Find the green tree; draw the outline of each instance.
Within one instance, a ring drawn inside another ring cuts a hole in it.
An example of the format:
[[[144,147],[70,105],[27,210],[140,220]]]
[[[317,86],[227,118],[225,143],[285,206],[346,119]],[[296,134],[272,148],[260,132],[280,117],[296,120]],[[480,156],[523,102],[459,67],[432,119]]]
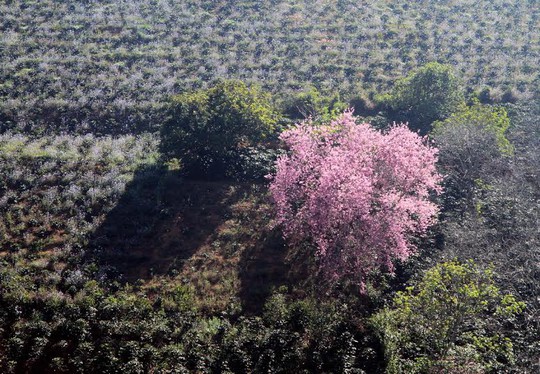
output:
[[[249,87],[239,81],[222,81],[210,89],[180,94],[172,98],[169,109],[169,114],[161,132],[161,152],[167,160],[179,159],[184,170],[189,176],[214,179],[232,175],[237,172],[243,155],[253,147],[259,146],[264,139],[272,133],[277,123],[278,116],[271,103],[269,95],[265,94],[257,87]]]
[[[285,114],[293,120],[301,120],[311,118],[314,122],[321,123],[328,122],[342,114],[347,108],[347,104],[341,101],[339,94],[327,95],[322,93],[314,87],[309,87],[309,88],[297,94],[289,101],[284,104],[285,108]]]
[[[424,276],[415,286],[409,287],[403,292],[398,292],[391,307],[382,310],[371,318],[372,324],[378,333],[384,346],[388,373],[424,373],[455,372],[459,369],[464,370],[458,372],[479,373],[500,369],[502,365],[507,365],[513,361],[512,341],[502,335],[502,325],[524,309],[524,303],[516,301],[512,295],[503,295],[494,283],[492,270],[480,270],[472,260],[465,263],[453,261],[439,264],[426,272]]]
[[[426,135],[431,129],[431,124],[436,121],[445,119],[458,109],[465,100],[458,80],[453,73],[451,66],[432,62],[413,72],[408,76],[397,81],[392,91],[379,97],[379,101],[388,108],[390,119],[400,122],[409,122],[410,127]]]
[[[433,132],[435,136],[440,135],[447,131],[452,131],[452,128],[457,130],[472,126],[483,129],[494,134],[500,151],[505,154],[512,154],[513,148],[505,134],[510,126],[510,120],[506,110],[501,107],[486,105],[482,105],[478,100],[474,100],[470,107],[464,104],[460,105],[458,109],[446,119],[442,121],[438,121],[433,124]]]
[[[439,149],[439,165],[446,176],[445,181],[444,205],[447,211],[462,212],[472,207],[473,198],[480,186],[487,186],[502,175],[509,173],[508,164],[509,157],[513,152],[513,146],[507,138],[506,133],[510,125],[510,120],[505,109],[498,107],[481,104],[476,100],[472,106],[461,105],[458,110],[445,120],[434,123],[432,135]]]

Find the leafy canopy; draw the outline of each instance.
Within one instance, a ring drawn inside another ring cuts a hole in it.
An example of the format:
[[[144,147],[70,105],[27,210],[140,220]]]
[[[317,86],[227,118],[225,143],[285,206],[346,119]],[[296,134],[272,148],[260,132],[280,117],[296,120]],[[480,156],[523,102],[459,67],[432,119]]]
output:
[[[393,301],[393,306],[384,309],[372,317],[371,321],[381,338],[385,352],[388,373],[415,373],[454,372],[461,368],[467,368],[466,372],[475,373],[483,373],[487,370],[503,369],[504,365],[512,360],[512,342],[500,334],[503,322],[510,320],[524,309],[524,303],[516,301],[512,295],[503,295],[494,283],[492,270],[481,270],[472,260],[465,263],[452,261],[440,264],[427,271],[422,279],[415,285],[397,294]]]
[[[310,87],[305,90],[292,97],[289,102],[285,103],[285,114],[293,119],[298,120],[310,119],[318,123],[328,122],[337,117],[345,110],[347,109],[347,104],[342,101],[337,93],[331,95],[327,95],[322,93],[314,87]]]
[[[239,81],[223,81],[209,89],[186,93],[173,97],[170,104],[169,117],[161,131],[161,151],[167,159],[180,159],[186,173],[195,177],[218,178],[235,172],[242,154],[251,147],[257,145],[274,130],[277,120],[276,112],[271,104],[269,96],[256,87],[249,87]]]
[[[494,134],[500,151],[505,154],[512,154],[513,148],[505,134],[510,126],[510,120],[506,110],[501,107],[487,105],[483,105],[476,99],[471,106],[463,104],[451,115],[446,119],[442,121],[438,121],[433,124],[433,131],[436,136],[450,130],[449,128],[458,129],[468,127],[477,127],[483,130]]]
[[[366,274],[381,267],[393,271],[392,259],[405,260],[416,248],[409,239],[411,234],[422,234],[434,222],[438,207],[428,200],[430,192],[439,192],[440,177],[436,170],[437,150],[425,144],[424,139],[412,132],[404,125],[395,126],[386,133],[381,133],[371,128],[369,124],[356,124],[352,112],[345,112],[341,117],[324,126],[314,126],[307,121],[281,134],[281,138],[290,152],[278,159],[276,173],[271,182],[270,191],[276,206],[277,222],[283,226],[284,235],[294,245],[299,246],[307,241],[314,246],[320,269],[328,280],[335,281],[344,278],[353,279],[363,285]]]
[[[443,121],[435,122],[432,136],[439,149],[439,163],[441,170],[446,174],[445,183],[444,206],[447,211],[463,212],[471,208],[473,200],[482,185],[491,183],[496,179],[508,172],[507,156],[513,154],[513,146],[506,137],[506,132],[510,125],[510,121],[505,109],[474,102],[472,106],[462,105],[459,110]]]
[[[431,125],[434,121],[443,120],[455,112],[464,101],[464,97],[461,91],[459,81],[453,73],[451,66],[432,62],[416,70],[406,77],[397,81],[392,91],[388,94],[382,96],[378,99],[390,109],[390,117],[398,121],[408,121],[410,127],[425,134],[431,130]]]

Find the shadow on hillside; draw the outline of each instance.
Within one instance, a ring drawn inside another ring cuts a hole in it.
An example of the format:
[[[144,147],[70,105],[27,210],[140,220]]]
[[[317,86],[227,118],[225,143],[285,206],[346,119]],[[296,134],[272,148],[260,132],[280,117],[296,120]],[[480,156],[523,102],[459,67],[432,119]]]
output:
[[[115,208],[110,212],[101,226],[95,233],[89,245],[92,254],[98,258],[101,265],[123,276],[128,282],[140,279],[149,279],[155,275],[169,274],[172,265],[179,267],[187,260],[203,245],[222,222],[227,219],[229,199],[234,197],[228,196],[229,185],[221,183],[186,181],[171,172],[156,168],[146,168],[137,171],[132,182],[127,186],[124,194]]]
[[[280,286],[288,284],[289,267],[285,258],[286,253],[281,235],[277,229],[263,232],[260,242],[256,245],[243,251],[239,264],[239,275],[241,283],[239,294],[244,311],[249,314],[257,314],[261,312],[265,302],[273,290]]]
[[[89,260],[98,262],[101,273],[110,279],[131,282],[141,279],[147,281],[157,276],[169,275],[184,283],[191,284],[202,299],[238,297],[245,311],[249,313],[259,312],[272,289],[286,282],[287,270],[284,260],[283,242],[278,231],[269,228],[270,209],[265,199],[266,189],[262,185],[224,181],[215,182],[186,180],[162,168],[148,167],[138,170],[114,209],[108,215],[92,237],[86,252]],[[238,279],[236,286],[228,291],[222,291],[232,279]]]

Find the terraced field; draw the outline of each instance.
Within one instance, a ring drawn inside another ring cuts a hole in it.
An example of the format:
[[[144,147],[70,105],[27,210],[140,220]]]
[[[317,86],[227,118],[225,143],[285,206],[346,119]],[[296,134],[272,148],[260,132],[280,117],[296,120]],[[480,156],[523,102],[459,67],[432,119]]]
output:
[[[494,98],[528,98],[538,84],[540,52],[540,5],[535,1],[411,1],[289,0],[260,2],[251,0],[235,1],[185,0],[122,1],[102,0],[96,1],[12,0],[0,3],[0,115],[12,122],[2,126],[37,131],[53,129],[114,133],[156,129],[162,121],[162,105],[170,95],[190,88],[204,86],[218,78],[235,78],[259,84],[283,96],[310,83],[324,90],[338,91],[349,99],[359,96],[368,98],[389,88],[395,79],[432,60],[454,65],[457,73],[470,88],[491,87]]]

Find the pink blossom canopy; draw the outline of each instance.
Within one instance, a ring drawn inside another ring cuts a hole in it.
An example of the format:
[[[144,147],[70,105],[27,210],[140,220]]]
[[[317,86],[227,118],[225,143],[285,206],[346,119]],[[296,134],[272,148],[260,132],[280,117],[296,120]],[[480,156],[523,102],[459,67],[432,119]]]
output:
[[[307,240],[315,245],[320,270],[332,281],[351,275],[362,284],[367,273],[381,267],[393,272],[392,259],[406,259],[417,249],[410,239],[411,235],[424,233],[435,221],[438,210],[436,205],[429,200],[430,192],[439,193],[441,177],[436,170],[437,150],[427,144],[426,140],[410,130],[404,125],[395,125],[385,133],[378,132],[366,123],[356,124],[352,112],[348,111],[328,125],[318,127],[306,122],[284,132],[280,137],[290,152],[278,159],[276,175],[272,177],[270,191],[276,206],[277,221],[283,228],[285,237],[295,246]]]

